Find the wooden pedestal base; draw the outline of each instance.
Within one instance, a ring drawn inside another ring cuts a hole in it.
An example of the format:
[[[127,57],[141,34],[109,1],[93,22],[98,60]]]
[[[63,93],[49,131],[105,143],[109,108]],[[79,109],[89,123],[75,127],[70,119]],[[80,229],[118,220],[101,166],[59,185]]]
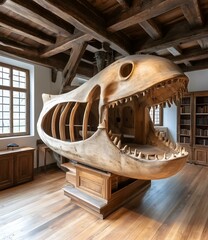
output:
[[[143,180],[137,180],[128,178],[97,170],[78,164],[73,165],[70,163],[66,163],[62,165],[67,168],[66,178],[70,185],[64,187],[64,194],[72,199],[71,201],[90,212],[99,217],[103,219],[104,218],[140,193],[151,185],[151,181]]]

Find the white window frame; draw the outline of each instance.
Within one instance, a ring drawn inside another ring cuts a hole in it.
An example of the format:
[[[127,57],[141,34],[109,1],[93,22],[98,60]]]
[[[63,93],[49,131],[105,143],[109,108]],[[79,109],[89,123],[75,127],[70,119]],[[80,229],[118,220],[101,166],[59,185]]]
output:
[[[10,133],[0,133],[0,138],[6,137],[21,136],[25,136],[30,134],[30,71],[27,69],[22,68],[8,64],[0,62],[0,66],[3,67],[9,68],[10,70],[10,82],[11,82],[10,86],[8,86],[0,85],[0,89],[10,91]],[[18,92],[24,92],[26,95],[26,115],[25,119],[26,123],[26,131],[22,132],[17,132],[15,133],[13,129],[13,105],[13,94],[15,91]],[[26,88],[14,87],[13,86],[13,70],[21,71],[25,72],[26,76]]]

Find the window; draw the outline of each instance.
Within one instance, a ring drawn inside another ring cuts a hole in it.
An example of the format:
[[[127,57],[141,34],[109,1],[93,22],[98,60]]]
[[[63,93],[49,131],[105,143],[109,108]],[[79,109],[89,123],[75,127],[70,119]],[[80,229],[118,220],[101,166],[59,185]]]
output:
[[[158,126],[162,126],[163,124],[163,111],[162,107],[158,106],[157,107],[155,106],[153,107],[151,107],[150,110],[150,116],[154,124],[154,125]]]
[[[23,69],[13,66],[2,63],[0,63],[0,137],[14,136],[23,135],[28,135],[30,127],[29,124],[30,120],[29,115],[29,108],[30,104],[29,100],[29,85],[30,87],[29,78],[29,70]]]

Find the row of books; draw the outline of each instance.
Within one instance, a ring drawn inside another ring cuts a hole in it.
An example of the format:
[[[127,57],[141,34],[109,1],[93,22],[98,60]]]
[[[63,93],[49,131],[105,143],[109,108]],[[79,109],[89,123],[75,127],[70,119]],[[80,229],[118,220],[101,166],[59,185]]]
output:
[[[203,125],[208,125],[208,116],[203,116],[205,117],[199,116],[201,117],[197,117],[196,120],[196,124]]]
[[[188,137],[180,137],[180,142],[183,143],[190,143],[190,138]]]
[[[206,129],[196,128],[196,135],[199,136],[208,136],[208,129]]]
[[[182,113],[190,113],[190,106],[181,106],[180,111]]]
[[[180,129],[181,134],[190,135],[190,129]]]
[[[208,105],[203,105],[205,106],[197,106],[196,108],[196,112],[199,113],[208,113]]]
[[[190,98],[188,97],[183,97],[182,100],[181,104],[190,104]]]
[[[206,146],[208,145],[208,139],[198,139],[200,138],[196,139],[196,144]]]
[[[181,119],[181,124],[190,124],[191,123],[190,119]]]

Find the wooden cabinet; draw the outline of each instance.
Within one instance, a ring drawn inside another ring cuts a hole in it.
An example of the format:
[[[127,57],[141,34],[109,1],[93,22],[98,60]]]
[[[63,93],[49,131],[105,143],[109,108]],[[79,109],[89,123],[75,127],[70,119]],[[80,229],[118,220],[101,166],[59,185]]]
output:
[[[29,181],[33,179],[33,175],[34,155],[34,149],[29,147],[25,147],[23,148],[16,149],[14,150],[10,150],[0,151],[0,190],[13,186]]]
[[[207,165],[208,165],[208,150],[207,148],[203,148],[197,147],[199,148],[195,148],[194,151],[194,161],[196,164]]]
[[[178,142],[188,150],[192,154],[189,157],[189,161],[198,164],[208,165],[208,92],[194,92],[185,95],[182,99],[178,108]]]

